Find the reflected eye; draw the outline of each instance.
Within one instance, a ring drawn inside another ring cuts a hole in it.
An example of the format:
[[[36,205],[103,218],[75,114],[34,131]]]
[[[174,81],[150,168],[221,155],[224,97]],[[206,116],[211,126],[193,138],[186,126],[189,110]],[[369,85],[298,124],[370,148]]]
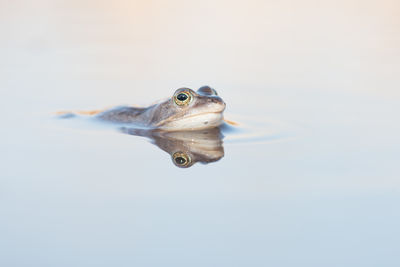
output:
[[[174,101],[177,105],[181,106],[186,105],[189,103],[190,103],[192,97],[190,93],[185,91],[179,93],[174,96]]]
[[[175,152],[172,157],[175,164],[179,167],[187,167],[191,162],[191,158],[186,154],[182,152]]]

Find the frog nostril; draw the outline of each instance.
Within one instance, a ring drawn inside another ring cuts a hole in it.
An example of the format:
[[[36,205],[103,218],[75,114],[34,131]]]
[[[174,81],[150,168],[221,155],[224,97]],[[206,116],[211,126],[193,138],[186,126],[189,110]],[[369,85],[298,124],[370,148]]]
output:
[[[208,97],[205,101],[210,104],[212,104],[225,105],[224,101],[221,98],[217,97]]]

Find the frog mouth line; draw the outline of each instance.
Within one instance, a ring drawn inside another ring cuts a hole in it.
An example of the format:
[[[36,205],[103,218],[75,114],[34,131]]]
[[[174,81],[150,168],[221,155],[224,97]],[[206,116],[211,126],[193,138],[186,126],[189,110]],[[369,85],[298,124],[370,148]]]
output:
[[[214,114],[216,115],[220,115],[221,117],[223,116],[222,112],[218,111],[216,112],[207,112],[191,115],[186,117],[183,119],[195,118],[193,117],[198,117],[206,115]],[[179,121],[179,119],[177,120],[171,120],[174,121]]]
[[[184,119],[188,119],[211,114],[220,115],[222,121],[223,116],[222,111],[216,111],[214,112],[207,112],[191,115],[184,118]],[[171,118],[170,120],[166,120],[162,122],[159,124],[157,125],[160,126],[165,125],[165,124],[173,122],[178,122],[183,119],[179,119]]]
[[[222,117],[222,113],[221,112],[223,111],[219,111],[215,112],[206,112],[197,114],[191,115],[185,118],[190,118],[204,115],[211,114],[220,114]]]

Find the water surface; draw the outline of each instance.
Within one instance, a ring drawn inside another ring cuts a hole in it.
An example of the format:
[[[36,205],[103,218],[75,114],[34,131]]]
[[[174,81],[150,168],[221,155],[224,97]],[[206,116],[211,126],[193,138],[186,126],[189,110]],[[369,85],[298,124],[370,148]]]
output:
[[[398,266],[400,184],[399,179],[400,50],[399,5],[397,1],[339,1],[328,3],[317,1],[189,1],[42,1],[0,1],[0,113],[1,123],[0,214],[0,266],[325,266]],[[116,127],[95,123],[85,118],[62,120],[55,118],[52,113],[59,110],[88,110],[123,104],[146,105],[171,95],[176,88],[185,86],[195,89],[206,84],[214,87],[227,104],[226,118],[240,123],[234,131],[225,131],[223,141],[224,157],[209,164],[196,163],[189,168],[177,168],[171,160],[171,156],[143,137],[124,134]]]

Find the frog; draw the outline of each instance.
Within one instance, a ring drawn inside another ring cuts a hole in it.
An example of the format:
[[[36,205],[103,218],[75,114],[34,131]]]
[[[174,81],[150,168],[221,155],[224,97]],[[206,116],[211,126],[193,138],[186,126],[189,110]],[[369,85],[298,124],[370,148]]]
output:
[[[227,105],[218,94],[216,90],[208,86],[202,86],[196,91],[186,87],[177,89],[171,97],[164,101],[147,107],[143,107],[122,106],[99,112],[95,112],[95,116],[101,120],[112,122],[128,124],[133,124],[142,127],[167,131],[203,130],[220,126],[224,122],[223,113]]]
[[[79,115],[88,115],[102,121],[116,123],[122,133],[149,138],[153,144],[170,154],[173,164],[180,168],[189,168],[198,162],[204,164],[215,162],[224,157],[223,138],[222,130],[228,129],[226,123],[234,126],[233,122],[224,119],[223,113],[227,105],[218,94],[216,90],[208,86],[203,86],[195,91],[186,87],[177,89],[171,97],[165,100],[147,107],[120,106],[102,110],[80,111],[73,112],[67,111],[56,112],[62,118],[70,118]]]

